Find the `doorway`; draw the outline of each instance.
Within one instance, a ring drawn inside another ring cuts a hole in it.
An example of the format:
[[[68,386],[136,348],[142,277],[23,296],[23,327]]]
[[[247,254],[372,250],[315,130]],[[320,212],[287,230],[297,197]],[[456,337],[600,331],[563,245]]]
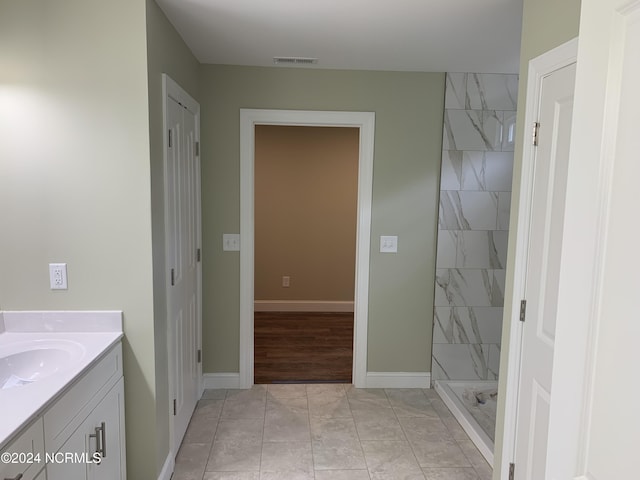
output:
[[[292,383],[329,382],[352,383],[353,315],[356,239],[359,129],[351,127],[272,125],[255,125],[255,201],[254,342],[255,348],[254,365],[255,383]]]
[[[367,335],[371,202],[373,174],[373,150],[375,114],[371,112],[345,112],[266,110],[250,110],[242,109],[240,113],[241,196],[240,265],[240,388],[250,388],[254,381],[254,320],[255,202],[254,182],[255,176],[255,125],[284,125],[326,127],[353,127],[359,129],[358,176],[355,285],[354,298],[354,329],[352,382],[359,387],[364,387],[366,382],[367,358]]]

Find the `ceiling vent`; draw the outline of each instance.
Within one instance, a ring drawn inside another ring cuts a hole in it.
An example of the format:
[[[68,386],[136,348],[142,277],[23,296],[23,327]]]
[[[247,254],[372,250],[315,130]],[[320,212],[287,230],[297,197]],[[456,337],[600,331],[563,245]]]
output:
[[[305,65],[318,64],[318,58],[300,57],[274,57],[273,60],[275,65]]]

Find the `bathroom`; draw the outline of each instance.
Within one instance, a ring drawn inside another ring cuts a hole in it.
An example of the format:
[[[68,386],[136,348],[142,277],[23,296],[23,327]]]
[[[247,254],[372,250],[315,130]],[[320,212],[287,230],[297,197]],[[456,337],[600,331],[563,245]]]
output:
[[[3,70],[0,97],[3,106],[2,129],[12,133],[2,147],[0,213],[3,223],[0,247],[3,274],[0,280],[1,310],[123,310],[125,339],[123,344],[128,457],[153,460],[128,463],[129,478],[154,478],[165,462],[169,446],[166,317],[162,287],[164,283],[162,204],[162,137],[160,72],[168,72],[212,114],[203,117],[202,129],[215,146],[203,147],[203,154],[212,158],[237,157],[237,107],[331,109],[379,111],[376,128],[376,176],[374,183],[372,238],[390,233],[399,235],[406,255],[394,259],[372,253],[369,371],[433,373],[431,344],[446,345],[446,329],[432,332],[431,311],[446,307],[425,292],[436,292],[435,268],[454,269],[454,264],[436,264],[437,239],[453,230],[438,228],[438,200],[442,195],[441,176],[446,77],[444,73],[393,73],[335,72],[308,76],[301,71],[286,75],[281,71],[260,72],[268,93],[256,90],[257,69],[199,65],[154,2],[117,2],[98,6],[88,2],[69,2],[69,7],[47,12],[50,21],[28,10],[14,12],[21,23],[2,23],[2,43],[15,45],[8,58],[13,69]],[[204,371],[215,375],[238,371],[237,334],[232,318],[237,318],[237,257],[212,250],[203,252],[204,280],[213,290],[204,300],[204,317],[219,319],[204,323]],[[213,207],[205,213],[203,237],[213,244],[225,233],[238,231],[237,211],[223,207],[238,200],[237,175],[232,164],[203,165],[203,177],[208,183],[202,200]],[[68,264],[69,288],[66,292],[50,291],[47,264],[60,261]],[[486,362],[486,373],[477,378],[496,380],[497,335],[494,331],[490,340],[482,340],[482,360]],[[501,286],[503,273],[492,273],[492,281]],[[493,263],[472,268],[500,271]],[[356,98],[352,93],[366,88],[368,97]],[[498,202],[509,190],[501,186],[497,191]],[[389,287],[387,276],[403,280]],[[304,91],[294,91],[292,85],[306,84]],[[503,259],[504,245],[500,244],[498,259]],[[482,231],[505,232],[497,226]],[[226,91],[224,100],[216,92]]]

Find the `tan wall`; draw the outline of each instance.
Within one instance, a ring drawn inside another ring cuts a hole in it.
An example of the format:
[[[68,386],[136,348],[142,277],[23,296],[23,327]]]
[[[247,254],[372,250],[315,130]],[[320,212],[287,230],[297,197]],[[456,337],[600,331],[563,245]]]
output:
[[[239,143],[239,109],[244,108],[362,111],[375,111],[376,119],[370,270],[368,353],[368,370],[385,372],[424,372],[430,369],[438,190],[442,137],[444,94],[444,73],[424,73],[349,71],[287,68],[269,68],[202,65],[199,89],[202,110],[203,246],[203,372],[239,372],[239,255],[235,252],[222,252],[222,233],[239,233],[240,214]],[[379,235],[399,235],[399,253],[394,255],[379,253]]]
[[[54,2],[1,0],[0,5],[0,160],[0,309],[50,309],[89,310],[122,309],[124,313],[124,360],[128,478],[141,480],[156,479],[156,436],[154,322],[152,279],[148,96],[144,0],[58,0]],[[49,289],[48,262],[67,262],[69,290],[53,292]]]
[[[545,52],[570,40],[578,35],[581,0],[571,0],[559,2],[555,0],[524,0],[521,48],[519,96],[518,101],[517,125],[513,177],[513,184],[509,242],[509,250],[507,262],[507,277],[505,289],[505,300],[513,297],[513,270],[515,262],[516,228],[518,221],[519,198],[521,188],[520,181],[525,133],[529,128],[524,124],[529,61]],[[504,417],[504,401],[506,390],[506,381],[510,373],[509,369],[515,367],[508,364],[510,329],[512,314],[510,302],[505,301],[503,323],[500,371],[499,400],[496,427],[495,457],[494,464],[499,466],[502,459],[501,454],[503,439]],[[499,480],[499,468],[495,468],[493,479]]]
[[[154,0],[146,0],[147,50],[149,105],[149,128],[150,148],[153,256],[154,330],[156,381],[156,408],[157,470],[160,471],[169,451],[169,423],[168,419],[169,405],[167,347],[167,323],[166,308],[164,236],[164,181],[163,160],[162,73],[166,73],[193,97],[197,99],[197,80],[199,64],[188,48]]]
[[[354,301],[359,136],[359,129],[351,128],[260,125],[255,127],[255,300],[295,300]],[[290,286],[286,289],[282,285],[282,275],[290,276]]]

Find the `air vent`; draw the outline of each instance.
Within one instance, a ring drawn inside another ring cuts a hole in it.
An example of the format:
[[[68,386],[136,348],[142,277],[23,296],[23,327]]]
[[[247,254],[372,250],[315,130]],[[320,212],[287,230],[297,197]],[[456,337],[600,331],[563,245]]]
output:
[[[300,57],[274,57],[273,60],[276,65],[280,64],[295,65],[303,65],[318,64],[318,58]]]

